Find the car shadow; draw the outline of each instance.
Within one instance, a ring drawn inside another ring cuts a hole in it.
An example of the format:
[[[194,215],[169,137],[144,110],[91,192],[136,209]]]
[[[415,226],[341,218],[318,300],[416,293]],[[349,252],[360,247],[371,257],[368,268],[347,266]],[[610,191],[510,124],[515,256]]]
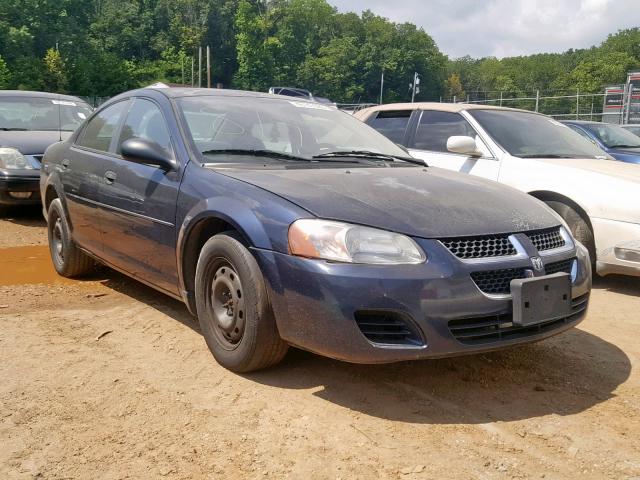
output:
[[[631,296],[640,296],[640,278],[620,275],[609,275],[605,277],[596,276],[593,280],[593,288],[595,289],[604,290]]]
[[[631,371],[631,361],[620,348],[578,328],[538,343],[487,354],[382,365],[363,365],[349,364],[292,348],[282,363],[270,369],[243,375],[246,379],[275,388],[301,390],[329,402],[372,417],[417,424],[480,424],[498,421],[512,421],[551,415],[572,415],[586,410],[615,396],[615,389],[628,379]],[[109,271],[103,284],[109,288],[142,302],[199,333],[198,323],[183,304],[116,272]]]
[[[42,213],[42,207],[39,205],[34,206],[8,207],[6,211],[0,219],[15,224],[30,227],[43,227],[47,225]]]

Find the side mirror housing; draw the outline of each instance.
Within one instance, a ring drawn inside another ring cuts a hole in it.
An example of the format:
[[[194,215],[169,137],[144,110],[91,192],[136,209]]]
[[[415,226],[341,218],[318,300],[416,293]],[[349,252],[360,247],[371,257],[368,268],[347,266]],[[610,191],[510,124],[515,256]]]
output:
[[[121,148],[121,154],[124,159],[136,163],[156,166],[165,171],[170,171],[176,169],[176,161],[161,147],[157,143],[141,138],[130,138],[122,143]]]
[[[479,157],[484,154],[477,148],[476,140],[469,136],[450,136],[447,141],[447,150],[453,153],[475,157]]]

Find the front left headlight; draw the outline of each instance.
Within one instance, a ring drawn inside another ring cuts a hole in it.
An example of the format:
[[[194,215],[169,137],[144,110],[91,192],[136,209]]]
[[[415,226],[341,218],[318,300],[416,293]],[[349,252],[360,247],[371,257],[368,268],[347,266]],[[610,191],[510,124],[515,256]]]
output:
[[[34,167],[30,164],[25,156],[21,152],[14,148],[6,147],[0,147],[0,168],[7,169],[34,169]]]
[[[316,219],[302,219],[293,223],[289,230],[289,243],[291,255],[320,259],[337,262],[360,264],[394,265],[407,264],[418,264],[426,262],[426,256],[414,240],[404,235],[373,228],[339,222]]]

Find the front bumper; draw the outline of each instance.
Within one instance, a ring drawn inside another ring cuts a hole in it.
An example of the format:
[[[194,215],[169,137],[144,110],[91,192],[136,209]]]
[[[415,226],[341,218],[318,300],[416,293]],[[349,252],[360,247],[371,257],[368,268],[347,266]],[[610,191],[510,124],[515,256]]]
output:
[[[572,289],[574,313],[560,321],[522,331],[502,330],[510,333],[492,335],[476,343],[466,341],[456,334],[461,322],[469,321],[471,325],[498,319],[497,323],[508,324],[513,303],[509,295],[498,296],[483,294],[470,276],[470,271],[479,268],[460,261],[438,242],[433,240],[417,240],[428,254],[429,261],[423,265],[383,266],[339,264],[301,258],[270,251],[253,250],[265,276],[280,335],[286,341],[295,346],[337,359],[358,363],[384,363],[408,360],[453,356],[489,351],[538,340],[557,334],[578,324],[586,314],[591,283],[591,272],[586,249],[578,245],[569,253],[563,253],[563,260],[572,256],[578,260],[578,270]],[[356,317],[376,313],[389,314],[407,324],[409,330],[414,329],[419,341],[396,344],[374,342],[367,338]],[[504,268],[504,259],[499,266],[497,261],[491,263],[490,268]],[[544,259],[545,264],[562,258],[551,256]]]
[[[619,274],[635,276],[640,276],[640,224],[596,218],[592,218],[592,224],[594,232],[597,252],[596,270],[599,275],[605,276],[609,274]]]
[[[39,188],[39,184],[40,174],[39,170],[4,170],[0,172],[0,205],[5,205],[9,206],[18,205],[34,205],[40,203]],[[30,198],[15,198],[10,195],[14,192],[19,194],[26,193],[31,193]]]

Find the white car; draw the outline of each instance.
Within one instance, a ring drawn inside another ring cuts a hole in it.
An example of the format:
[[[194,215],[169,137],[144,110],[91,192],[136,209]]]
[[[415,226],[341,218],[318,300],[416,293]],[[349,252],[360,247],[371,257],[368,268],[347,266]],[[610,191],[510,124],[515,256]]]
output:
[[[640,276],[640,166],[617,161],[567,127],[547,116],[527,111],[480,105],[432,103],[392,104],[369,108],[356,113],[356,117],[365,122],[397,143],[405,146],[413,156],[424,160],[428,165],[466,173],[494,180],[526,192],[543,201],[563,217],[577,239],[587,247],[600,275],[621,274]]]

